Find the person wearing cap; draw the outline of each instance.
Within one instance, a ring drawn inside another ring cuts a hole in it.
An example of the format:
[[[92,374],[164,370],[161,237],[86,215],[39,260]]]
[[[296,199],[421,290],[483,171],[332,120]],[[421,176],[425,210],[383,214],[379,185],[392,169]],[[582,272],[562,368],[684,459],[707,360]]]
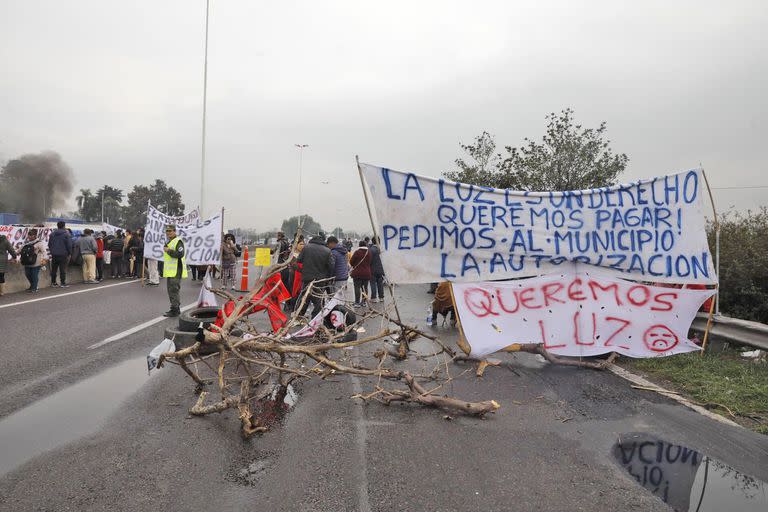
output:
[[[186,278],[187,274],[185,258],[185,249],[183,241],[176,234],[176,225],[166,225],[165,232],[168,240],[163,249],[163,260],[164,264],[162,276],[166,278],[167,288],[170,304],[170,309],[163,315],[167,317],[175,317],[180,315],[180,289],[181,279]]]

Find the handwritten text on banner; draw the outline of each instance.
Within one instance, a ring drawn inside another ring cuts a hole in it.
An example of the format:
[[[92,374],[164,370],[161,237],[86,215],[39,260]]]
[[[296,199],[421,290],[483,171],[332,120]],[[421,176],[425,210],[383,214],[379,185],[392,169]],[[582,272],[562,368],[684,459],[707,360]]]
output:
[[[555,354],[570,356],[591,356],[614,351],[632,357],[649,357],[682,353],[699,349],[687,339],[687,332],[699,307],[715,290],[683,289],[646,285],[615,278],[593,267],[565,264],[561,273],[534,278],[509,281],[454,284],[454,293],[461,324],[474,355],[481,356],[497,351],[513,343],[542,343],[547,350]]]
[[[221,243],[222,215],[219,213],[201,222],[198,209],[183,216],[175,217],[166,215],[153,207],[149,206],[144,242],[144,257],[159,260],[163,258],[163,248],[167,241],[164,231],[166,224],[174,224],[178,235],[185,244],[186,252],[186,262],[191,265],[219,264],[221,257]]]
[[[377,231],[382,240],[382,258],[389,280],[399,283],[433,282],[443,280],[466,282],[538,275],[557,270],[559,266],[568,261],[600,266],[627,277],[659,282],[713,283],[717,281],[705,234],[704,201],[704,182],[700,169],[601,189],[559,192],[519,192],[463,184],[362,164],[361,168],[373,207]]]

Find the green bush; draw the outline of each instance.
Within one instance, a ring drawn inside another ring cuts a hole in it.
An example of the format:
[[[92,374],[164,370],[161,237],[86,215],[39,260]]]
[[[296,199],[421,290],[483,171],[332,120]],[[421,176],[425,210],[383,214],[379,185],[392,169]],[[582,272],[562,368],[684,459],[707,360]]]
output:
[[[757,212],[749,211],[745,213],[729,212],[721,217],[720,230],[720,310],[722,314],[732,317],[768,323],[768,207],[762,207]],[[712,254],[715,255],[715,226],[710,222],[707,233]]]

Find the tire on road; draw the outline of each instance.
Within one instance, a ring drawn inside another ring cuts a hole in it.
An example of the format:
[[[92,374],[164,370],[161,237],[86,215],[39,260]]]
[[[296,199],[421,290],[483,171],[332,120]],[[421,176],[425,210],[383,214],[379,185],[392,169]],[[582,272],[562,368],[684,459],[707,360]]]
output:
[[[196,333],[200,322],[203,322],[204,327],[208,327],[210,324],[215,322],[219,307],[197,307],[184,312],[179,316],[179,331],[193,332]]]
[[[196,343],[197,330],[194,332],[185,331],[169,328],[165,328],[165,338],[175,341],[176,350],[180,350],[191,346]],[[217,352],[217,348],[213,345],[207,344],[203,344],[199,351],[199,355],[205,355]]]

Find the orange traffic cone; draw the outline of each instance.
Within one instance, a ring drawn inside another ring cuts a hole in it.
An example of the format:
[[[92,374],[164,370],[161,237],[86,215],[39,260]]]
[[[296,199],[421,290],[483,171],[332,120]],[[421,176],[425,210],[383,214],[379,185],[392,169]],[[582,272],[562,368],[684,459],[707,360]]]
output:
[[[243,265],[241,281],[240,290],[238,291],[244,292],[248,292],[248,264],[249,258],[248,247],[245,245],[243,253]]]

